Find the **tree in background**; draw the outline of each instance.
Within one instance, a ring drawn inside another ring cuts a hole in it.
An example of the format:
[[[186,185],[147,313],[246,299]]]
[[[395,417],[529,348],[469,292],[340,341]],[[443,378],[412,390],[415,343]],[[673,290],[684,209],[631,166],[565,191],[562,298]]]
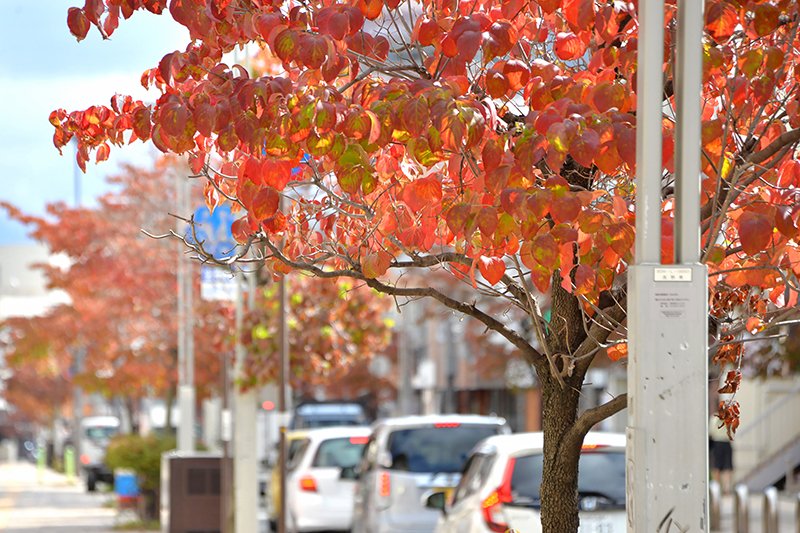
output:
[[[68,266],[37,265],[44,271],[50,289],[64,290],[72,303],[56,307],[43,317],[11,319],[5,323],[9,330],[7,361],[14,374],[9,383],[9,399],[33,420],[49,423],[71,399],[71,382],[87,392],[121,399],[135,422],[139,400],[150,395],[172,402],[177,382],[177,246],[173,241],[151,239],[141,232],[162,233],[175,225],[170,213],[175,211],[173,194],[176,160],[162,159],[150,171],[130,166],[109,181],[118,189],[100,198],[97,207],[74,209],[62,204],[49,205],[47,217],[27,216],[9,204],[2,204],[12,217],[33,228],[31,236],[47,245],[52,253],[67,255]],[[292,363],[297,382],[312,387],[334,387],[333,377],[343,371],[367,368],[373,354],[381,352],[388,342],[391,325],[384,316],[390,301],[348,280],[335,281],[302,276],[292,278]],[[199,301],[195,315],[196,384],[198,400],[220,391],[220,370],[233,346],[233,304]],[[276,352],[277,303],[272,286],[262,291],[258,307],[249,314],[253,350],[248,353],[246,386],[259,386],[276,379],[277,365]],[[374,392],[378,384],[364,381],[362,389]],[[80,370],[75,361],[78,353],[84,353]]]
[[[368,371],[374,355],[384,353],[389,343],[393,322],[387,316],[391,301],[360,283],[356,284],[350,279],[320,279],[301,274],[289,276],[288,290],[290,295],[287,322],[289,332],[290,384],[295,394],[314,398],[320,390],[329,398],[355,398],[360,395],[379,392],[382,386]],[[250,334],[245,336],[248,352],[245,368],[248,386],[277,381],[279,369],[278,322],[280,310],[276,286],[270,285],[264,289],[255,309],[250,313],[248,328]],[[363,380],[352,379],[361,374]]]
[[[365,0],[292,2],[252,0],[91,0],[67,13],[69,30],[81,40],[93,26],[106,37],[137,11],[164,12],[189,30],[192,40],[185,50],[170,52],[141,81],[163,93],[154,104],[116,95],[109,104],[72,112],[57,110],[51,114],[58,149],[77,136],[79,164],[106,158],[111,146],[149,139],[164,152],[187,154],[194,173],[206,178],[210,206],[227,200],[242,209],[232,233],[247,248],[265,248],[268,267],[277,274],[297,269],[322,277],[350,277],[397,299],[428,297],[469,316],[516,347],[536,370],[543,392],[544,474],[541,490],[543,531],[577,531],[577,462],[583,437],[595,424],[626,406],[625,394],[579,414],[578,402],[585,375],[597,357],[625,357],[626,277],[634,240],[637,2],[581,0]],[[733,393],[739,384],[744,334],[764,334],[797,314],[800,161],[795,158],[800,131],[797,41],[800,7],[791,0],[707,0],[706,5],[703,126],[702,259],[709,267],[712,351],[717,362],[733,366],[723,390]],[[662,189],[663,258],[669,263],[673,249],[674,193],[674,113],[665,112]],[[269,50],[283,63],[284,73],[251,76],[247,70],[222,56],[248,42]],[[675,1],[669,1],[665,18],[664,109],[674,109]],[[534,342],[513,322],[480,302],[491,296],[528,315]],[[429,272],[446,272],[464,281],[469,291],[452,293]],[[720,414],[732,433],[738,423],[738,406],[732,398],[720,406]],[[301,174],[290,173],[303,161]]]
[[[45,217],[28,216],[9,204],[2,205],[13,218],[31,227],[31,236],[46,245],[52,253],[67,256],[67,266],[37,265],[44,273],[50,289],[63,290],[69,297],[70,303],[55,307],[44,317],[8,320],[12,336],[10,360],[16,379],[25,379],[25,368],[38,364],[50,365],[62,384],[67,378],[87,392],[122,400],[134,422],[138,419],[138,401],[147,396],[173,398],[177,372],[176,327],[176,272],[178,249],[174,243],[149,239],[140,230],[175,225],[168,213],[175,210],[171,185],[176,171],[176,160],[162,159],[150,170],[128,166],[109,181],[117,190],[100,197],[97,207],[72,208],[62,203],[48,205]],[[197,336],[206,340],[198,345],[198,397],[207,396],[216,386],[220,365],[219,352],[229,349],[230,314],[222,306],[203,303],[198,312]],[[19,394],[28,394],[24,385]]]

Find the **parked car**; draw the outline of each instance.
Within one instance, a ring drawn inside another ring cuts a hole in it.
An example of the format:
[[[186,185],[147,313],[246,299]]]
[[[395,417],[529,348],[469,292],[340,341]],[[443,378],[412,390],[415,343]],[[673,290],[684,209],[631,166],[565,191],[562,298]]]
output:
[[[360,403],[348,401],[306,401],[298,404],[294,410],[289,429],[307,429],[337,426],[367,426],[370,421],[367,416],[364,408]]]
[[[464,415],[428,415],[384,419],[376,423],[357,472],[358,480],[354,501],[353,533],[429,533],[434,530],[439,513],[423,505],[424,496],[434,490],[449,492],[457,485],[464,464],[476,443],[487,437],[511,432],[504,418],[490,416]]]
[[[449,504],[443,494],[432,494],[427,497],[426,505],[443,511],[435,533],[481,533],[504,532],[510,529],[531,533],[541,532],[540,507],[540,488],[543,464],[543,433],[521,433],[491,437],[481,442],[472,453],[465,467],[462,478]],[[579,462],[579,478],[578,482],[580,533],[624,533],[626,529],[625,494],[625,436],[621,434],[590,432],[585,439]]]
[[[362,455],[362,450],[368,441],[371,430],[367,427],[319,428],[308,431],[293,459],[288,465],[289,473],[287,480],[287,532],[300,533],[322,531],[349,531],[352,523],[354,480],[348,473],[353,472]]]
[[[275,453],[276,458],[270,472],[270,481],[268,486],[265,491],[267,516],[270,526],[272,530],[277,530],[277,522],[279,515],[281,497],[280,490],[280,469],[277,461],[278,453]],[[298,452],[305,444],[308,431],[305,430],[287,431],[286,436],[287,455],[286,458],[287,465],[291,465]]]
[[[105,463],[106,450],[110,441],[120,430],[120,422],[118,418],[113,416],[89,416],[81,419],[80,452],[80,463],[86,486],[88,492],[95,492],[97,482],[113,483],[113,474]]]

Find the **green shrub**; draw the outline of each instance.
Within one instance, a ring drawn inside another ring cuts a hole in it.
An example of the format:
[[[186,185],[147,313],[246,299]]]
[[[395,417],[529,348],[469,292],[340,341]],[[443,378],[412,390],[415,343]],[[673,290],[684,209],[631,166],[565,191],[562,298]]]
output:
[[[157,491],[160,483],[160,476],[161,456],[165,452],[176,448],[176,441],[174,437],[161,437],[153,435],[144,436],[134,435],[121,435],[116,437],[110,442],[106,454],[106,463],[112,471],[118,468],[130,469],[136,473],[140,490],[145,491]]]

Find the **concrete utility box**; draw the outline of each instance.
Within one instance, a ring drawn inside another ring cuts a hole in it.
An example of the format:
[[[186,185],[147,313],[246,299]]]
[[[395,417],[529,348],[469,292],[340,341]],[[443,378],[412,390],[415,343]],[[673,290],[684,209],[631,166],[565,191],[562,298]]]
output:
[[[211,453],[170,451],[162,455],[161,472],[161,524],[163,533],[221,533],[222,457],[218,454]]]

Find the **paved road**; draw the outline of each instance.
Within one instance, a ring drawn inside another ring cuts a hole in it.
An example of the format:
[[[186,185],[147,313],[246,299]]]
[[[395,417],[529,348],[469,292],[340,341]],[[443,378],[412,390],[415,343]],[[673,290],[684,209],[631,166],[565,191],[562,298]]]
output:
[[[0,463],[0,532],[13,533],[107,533],[112,531],[118,514],[111,505],[113,498],[111,494],[86,493],[82,485],[76,482],[70,483],[67,477],[46,469],[40,474],[33,464],[25,462]]]

